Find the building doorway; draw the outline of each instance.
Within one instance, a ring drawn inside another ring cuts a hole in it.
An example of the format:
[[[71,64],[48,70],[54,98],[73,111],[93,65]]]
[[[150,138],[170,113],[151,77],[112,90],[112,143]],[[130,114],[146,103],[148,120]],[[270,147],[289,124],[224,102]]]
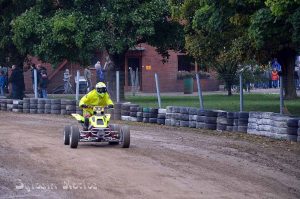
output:
[[[127,60],[128,71],[127,71],[128,76],[127,80],[128,84],[126,85],[131,86],[132,86],[132,80],[130,72],[130,69],[132,69],[135,75],[137,70],[138,70],[138,76],[135,78],[138,78],[139,86],[138,84],[139,88],[142,88],[142,84],[141,86],[142,80],[141,82],[142,78],[142,72],[140,62],[140,58],[138,57],[128,57]]]

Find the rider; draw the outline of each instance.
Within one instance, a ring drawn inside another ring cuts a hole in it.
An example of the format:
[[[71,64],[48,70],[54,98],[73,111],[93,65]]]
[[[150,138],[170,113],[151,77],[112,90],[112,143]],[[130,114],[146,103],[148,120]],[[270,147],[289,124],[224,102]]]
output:
[[[108,108],[113,108],[114,105],[107,91],[106,85],[102,82],[100,82],[96,84],[95,89],[94,89],[84,96],[81,99],[79,103],[79,108],[80,106],[83,110],[83,115],[85,119],[84,121],[84,125],[86,129],[88,128],[89,124],[89,120],[88,118],[93,115],[93,110],[91,106],[101,106],[103,107],[108,106]]]

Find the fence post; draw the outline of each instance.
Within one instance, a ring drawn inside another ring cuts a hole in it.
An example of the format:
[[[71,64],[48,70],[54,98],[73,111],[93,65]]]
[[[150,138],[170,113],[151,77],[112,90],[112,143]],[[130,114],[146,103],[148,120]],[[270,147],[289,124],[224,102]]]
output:
[[[280,86],[280,114],[283,114],[284,101],[283,96],[283,80],[282,82],[283,78],[281,74],[280,76],[280,82],[279,80]]]
[[[37,83],[37,71],[38,70],[34,69],[34,90],[35,98],[38,98],[38,94]]]
[[[160,96],[159,83],[158,77],[157,73],[155,73],[155,77],[156,87],[157,95],[159,108],[161,108],[161,100]]]
[[[116,71],[116,99],[117,103],[120,102],[120,84],[119,86],[120,82],[120,75],[119,71]]]
[[[76,101],[80,100],[79,99],[79,78],[80,74],[79,70],[77,70],[76,83]]]
[[[239,74],[240,84],[240,112],[244,111],[243,110],[244,105],[243,92],[243,80],[242,73]]]
[[[203,110],[204,110],[203,101],[202,91],[200,81],[199,75],[197,72],[196,77],[197,83],[198,93],[200,104],[200,109]]]

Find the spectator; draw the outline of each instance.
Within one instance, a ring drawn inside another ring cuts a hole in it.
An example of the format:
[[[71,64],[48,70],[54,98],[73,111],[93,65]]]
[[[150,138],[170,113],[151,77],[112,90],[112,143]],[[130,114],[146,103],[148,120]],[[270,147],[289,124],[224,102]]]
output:
[[[92,85],[91,76],[91,72],[89,68],[88,67],[84,69],[84,77],[87,82],[87,90],[88,92],[92,90]]]
[[[35,92],[34,79],[34,70],[37,70],[37,66],[36,68],[35,64],[33,64],[30,66],[31,70],[31,76],[32,84],[33,92]],[[39,84],[38,79],[39,76],[37,74],[37,86]]]
[[[275,68],[277,72],[281,72],[281,65],[278,63],[277,58],[275,58],[272,64],[272,68]]]
[[[277,71],[276,68],[273,68],[272,75],[272,86],[273,88],[277,88],[278,86],[278,84],[279,76]]]
[[[12,98],[15,99],[23,99],[24,95],[25,86],[24,81],[23,71],[18,67],[15,65],[13,65],[12,68],[12,73],[9,79],[9,81],[12,85]]]
[[[40,87],[42,96],[40,97],[44,98],[47,98],[47,92],[48,78],[46,70],[42,70],[41,73],[41,77],[39,87]]]
[[[70,75],[69,70],[70,69],[66,69],[64,73],[64,79],[63,77],[64,85],[64,93],[66,94],[70,93],[71,86],[70,79],[70,77],[73,75]]]
[[[5,86],[7,82],[7,79],[3,70],[1,70],[0,77],[0,96],[4,96],[5,94]]]
[[[105,82],[104,68],[102,67],[100,61],[98,61],[95,65],[96,72],[97,76],[97,82]]]

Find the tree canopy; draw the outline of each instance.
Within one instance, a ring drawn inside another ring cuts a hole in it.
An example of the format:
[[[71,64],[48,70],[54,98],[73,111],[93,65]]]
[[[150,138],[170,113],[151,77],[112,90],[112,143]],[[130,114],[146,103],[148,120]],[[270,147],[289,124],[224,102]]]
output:
[[[181,26],[176,22],[169,20],[169,9],[167,2],[163,0],[125,0],[121,1],[115,0],[104,1],[84,0],[63,0],[59,1],[39,0],[32,6],[19,16],[12,21],[13,42],[22,54],[30,54],[38,57],[42,60],[49,63],[56,64],[65,59],[85,65],[89,63],[96,50],[106,50],[114,58],[122,56],[131,48],[142,42],[147,42],[157,47],[159,52],[165,55],[167,49],[178,48],[183,45],[183,34]],[[164,33],[165,39],[157,36]],[[116,64],[125,64],[120,62]]]

